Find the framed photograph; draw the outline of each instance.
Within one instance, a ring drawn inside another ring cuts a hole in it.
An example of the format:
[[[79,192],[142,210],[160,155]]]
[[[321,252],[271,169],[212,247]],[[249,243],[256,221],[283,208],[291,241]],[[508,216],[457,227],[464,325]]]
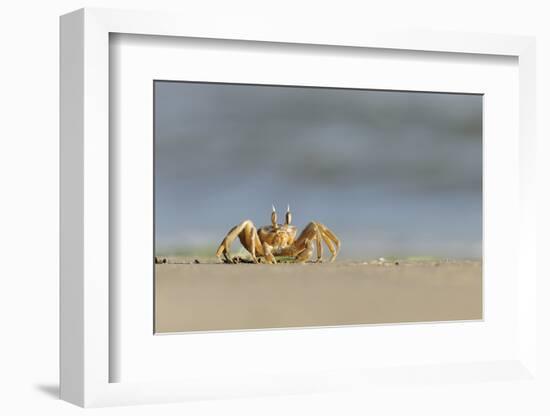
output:
[[[422,92],[154,80],[154,158],[155,334],[195,331],[238,330],[482,319],[482,139],[483,95],[471,93]],[[290,200],[281,212],[270,201]]]
[[[188,17],[156,13],[85,9],[61,17],[61,398],[83,407],[353,389],[391,384],[463,382],[536,380],[535,224],[533,198],[535,86],[533,38],[501,35],[367,32],[351,35],[249,25],[236,30],[227,22],[206,27]]]

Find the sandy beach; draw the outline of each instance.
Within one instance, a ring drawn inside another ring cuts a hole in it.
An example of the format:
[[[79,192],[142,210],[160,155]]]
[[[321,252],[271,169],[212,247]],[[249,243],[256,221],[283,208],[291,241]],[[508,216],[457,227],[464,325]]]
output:
[[[347,325],[482,319],[482,294],[481,261],[449,261],[445,262],[378,263],[344,262],[329,264],[289,264],[267,265],[237,264],[156,264],[155,319],[157,333],[196,331]]]
[[[434,263],[430,262],[367,264],[359,262],[337,262],[333,264],[289,264],[267,265],[237,264],[172,264],[156,264],[155,301],[156,333],[223,330],[347,325],[456,320],[474,320],[482,318],[482,295],[481,262],[471,261]]]

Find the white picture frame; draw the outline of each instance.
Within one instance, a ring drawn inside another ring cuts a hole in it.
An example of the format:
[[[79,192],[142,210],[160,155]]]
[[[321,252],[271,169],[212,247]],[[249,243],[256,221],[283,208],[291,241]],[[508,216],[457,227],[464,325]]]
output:
[[[519,214],[517,218],[517,269],[521,271],[517,295],[517,352],[498,362],[448,363],[422,368],[420,361],[413,374],[420,379],[447,378],[476,382],[483,378],[475,377],[483,370],[505,375],[506,380],[523,380],[536,378],[536,273],[534,257],[536,253],[533,179],[535,166],[534,142],[535,138],[535,43],[533,38],[503,35],[451,33],[366,31],[359,33],[330,34],[323,31],[304,33],[298,29],[273,27],[251,23],[249,27],[236,28],[229,22],[220,21],[207,27],[185,16],[171,14],[97,9],[83,9],[61,17],[61,360],[61,398],[81,406],[98,406],[190,400],[194,398],[251,396],[261,394],[331,391],[354,385],[402,382],[411,377],[410,369],[382,368],[364,373],[359,368],[338,368],[322,377],[314,373],[297,375],[283,368],[278,376],[268,375],[236,379],[230,372],[177,381],[113,382],[111,368],[118,357],[110,346],[113,335],[110,312],[114,310],[112,293],[115,289],[110,284],[109,240],[110,236],[110,172],[113,168],[109,153],[109,99],[110,89],[109,66],[109,37],[112,33],[196,38],[277,42],[283,44],[327,45],[337,47],[376,48],[462,54],[502,55],[517,57],[519,69]],[[239,344],[242,334],[234,333],[230,342]],[[336,332],[326,336],[339,336]]]

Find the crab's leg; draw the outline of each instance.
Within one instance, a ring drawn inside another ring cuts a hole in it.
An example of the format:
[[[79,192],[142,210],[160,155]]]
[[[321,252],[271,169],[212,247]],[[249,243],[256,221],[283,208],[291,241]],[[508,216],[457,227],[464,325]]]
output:
[[[254,226],[246,226],[240,234],[239,236],[241,243],[251,254],[252,260],[257,264],[256,253],[256,247],[255,240],[256,230]]]
[[[324,241],[331,253],[330,263],[334,261],[340,249],[340,241],[332,231],[322,224],[317,222],[310,222],[302,232],[294,244],[294,252],[293,254],[303,260],[305,256],[302,252],[306,246],[306,241],[315,241],[317,249],[317,262],[321,262],[323,251],[322,242]]]
[[[331,257],[329,261],[332,262],[334,261],[339,252],[341,244],[340,241],[333,232],[321,223],[317,223],[317,225],[320,230],[321,235],[324,241],[331,252]]]
[[[321,243],[322,241],[322,234],[316,222],[310,222],[302,232],[294,244],[293,255],[296,256],[296,261],[303,262],[309,259],[313,253],[313,241],[315,241],[317,250],[317,263],[322,261],[323,248]]]
[[[316,240],[317,256],[317,262],[322,262],[323,249],[322,242],[322,234],[318,226],[315,239]]]
[[[328,261],[331,261],[332,259],[335,255],[336,251],[334,245],[330,239],[325,235],[321,233],[322,237],[323,242],[324,241],[328,248],[331,253],[331,260]]]
[[[217,250],[216,255],[219,259],[223,253],[225,259],[229,262],[233,263],[234,261],[230,256],[230,247],[232,242],[238,237],[245,248],[247,250],[251,253],[253,261],[257,263],[256,253],[258,250],[261,255],[261,247],[255,226],[250,220],[246,220],[231,229],[223,240]]]
[[[246,227],[244,231],[248,234],[246,238],[247,243],[243,244],[247,250],[251,253],[251,256],[254,262],[255,263],[259,263],[255,255],[260,255],[260,256],[264,254],[264,252],[261,241],[258,235],[256,228],[252,225],[251,227]],[[241,240],[242,243],[242,237]]]

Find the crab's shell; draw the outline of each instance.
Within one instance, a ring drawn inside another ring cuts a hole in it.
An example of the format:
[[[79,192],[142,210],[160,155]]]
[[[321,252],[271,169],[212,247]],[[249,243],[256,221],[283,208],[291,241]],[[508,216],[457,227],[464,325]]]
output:
[[[295,240],[297,232],[297,228],[295,226],[283,224],[279,224],[275,227],[271,225],[262,227],[258,229],[258,237],[262,243],[266,242],[268,244],[273,247],[274,250],[277,251],[287,248],[292,245]]]

